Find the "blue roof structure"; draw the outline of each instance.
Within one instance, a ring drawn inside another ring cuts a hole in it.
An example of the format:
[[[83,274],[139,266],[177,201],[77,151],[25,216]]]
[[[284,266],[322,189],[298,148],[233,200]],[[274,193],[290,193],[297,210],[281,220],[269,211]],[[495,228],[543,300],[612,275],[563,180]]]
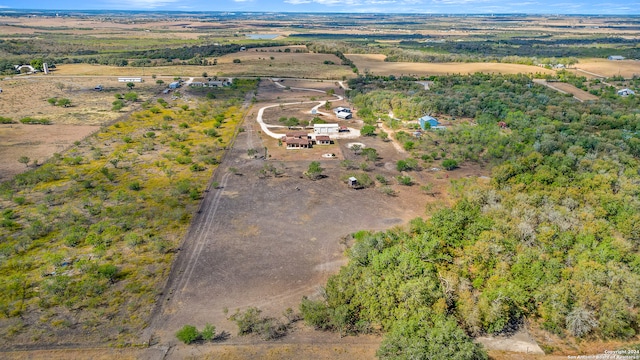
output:
[[[419,119],[419,123],[422,129],[425,130],[426,130],[426,124],[428,123],[430,128],[435,127],[440,125],[436,118],[432,117],[427,115],[428,116],[424,116]]]

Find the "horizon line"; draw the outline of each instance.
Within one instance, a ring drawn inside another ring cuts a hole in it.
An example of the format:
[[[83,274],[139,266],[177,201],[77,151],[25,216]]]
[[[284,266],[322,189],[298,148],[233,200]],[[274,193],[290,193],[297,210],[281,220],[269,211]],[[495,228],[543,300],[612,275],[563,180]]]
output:
[[[25,8],[21,9],[15,8],[6,8],[0,7],[0,14],[15,12],[114,12],[153,13],[205,14],[209,13],[233,15],[252,14],[334,14],[346,15],[348,14],[367,15],[386,15],[390,16],[397,15],[423,16],[426,15],[449,16],[540,16],[568,16],[575,17],[586,16],[595,17],[640,17],[640,14],[606,14],[586,13],[582,14],[572,13],[550,13],[508,12],[503,13],[495,12],[480,12],[458,13],[436,12],[369,12],[347,11],[275,11],[223,10],[155,10],[133,9],[55,9]]]

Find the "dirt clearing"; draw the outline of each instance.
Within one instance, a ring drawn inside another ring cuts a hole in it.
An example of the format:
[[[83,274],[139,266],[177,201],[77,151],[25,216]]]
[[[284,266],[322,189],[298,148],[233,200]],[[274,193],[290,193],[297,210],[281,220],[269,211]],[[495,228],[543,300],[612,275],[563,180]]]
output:
[[[574,96],[577,100],[582,101],[589,101],[598,100],[598,97],[586,91],[580,89],[571,84],[560,82],[549,82],[543,79],[534,79],[535,83],[546,86],[552,89],[565,94],[570,94]]]
[[[0,160],[0,182],[8,180],[14,176],[28,169],[23,163],[19,163],[18,159],[23,156],[29,157],[31,162],[36,161],[41,164],[50,157],[54,153],[61,153],[75,142],[80,140],[92,133],[99,130],[100,126],[80,125],[42,125],[4,124],[0,126]]]

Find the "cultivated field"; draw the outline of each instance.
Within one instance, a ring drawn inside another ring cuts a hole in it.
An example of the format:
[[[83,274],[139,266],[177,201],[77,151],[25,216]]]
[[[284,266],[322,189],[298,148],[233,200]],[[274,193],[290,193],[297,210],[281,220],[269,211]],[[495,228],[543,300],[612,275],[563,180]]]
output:
[[[540,67],[516,64],[500,63],[421,63],[399,62],[384,62],[385,55],[379,54],[349,54],[346,56],[355,63],[362,73],[370,73],[374,75],[393,75],[397,76],[404,75],[422,76],[456,74],[470,74],[478,72],[511,74],[524,73],[530,73],[553,74],[553,71]]]

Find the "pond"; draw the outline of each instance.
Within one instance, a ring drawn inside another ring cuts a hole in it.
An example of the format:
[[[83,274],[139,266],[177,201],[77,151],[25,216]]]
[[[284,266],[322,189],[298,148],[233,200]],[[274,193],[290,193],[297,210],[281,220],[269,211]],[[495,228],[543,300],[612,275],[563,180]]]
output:
[[[271,40],[276,38],[281,35],[277,34],[246,34],[246,37],[253,40]]]

